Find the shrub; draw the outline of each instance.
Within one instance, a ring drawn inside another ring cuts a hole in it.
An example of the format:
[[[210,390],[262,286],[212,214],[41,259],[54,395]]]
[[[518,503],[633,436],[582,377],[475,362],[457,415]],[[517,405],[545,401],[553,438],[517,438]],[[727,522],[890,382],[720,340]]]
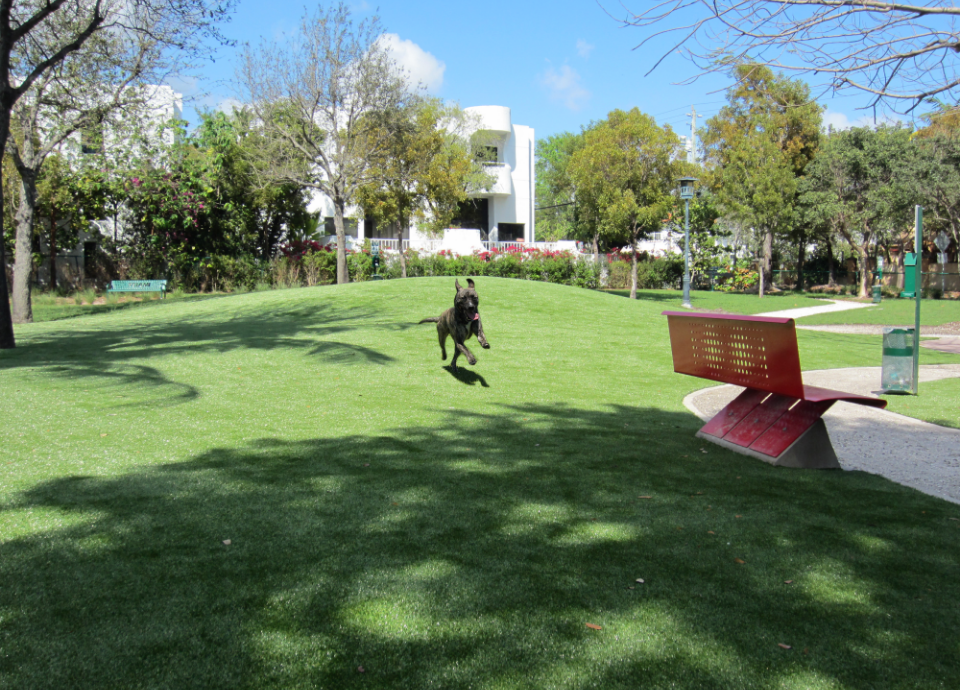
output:
[[[271,268],[271,272],[272,284],[277,288],[285,288],[298,287],[301,285],[300,274],[300,263],[297,259],[284,256],[272,261]]]
[[[357,282],[367,281],[372,273],[372,259],[368,250],[357,252],[347,252],[347,264],[350,280]]]
[[[609,273],[607,281],[608,288],[613,289],[629,289],[631,285],[631,267],[629,263],[619,261],[612,261],[609,265]]]
[[[322,250],[304,255],[301,260],[303,265],[304,278],[308,286],[328,284],[335,282],[336,276],[336,252],[329,249]]]
[[[572,285],[586,289],[599,289],[600,285],[600,267],[598,263],[592,260],[583,259],[585,260],[577,260],[573,262]]]

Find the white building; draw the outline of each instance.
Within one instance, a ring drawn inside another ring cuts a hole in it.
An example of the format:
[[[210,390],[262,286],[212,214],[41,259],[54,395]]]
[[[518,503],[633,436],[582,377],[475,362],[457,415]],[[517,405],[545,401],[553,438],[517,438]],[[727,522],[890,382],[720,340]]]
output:
[[[175,130],[163,126],[174,120],[182,119],[183,96],[167,85],[141,85],[143,102],[136,110],[136,126],[145,140],[131,152],[129,137],[130,123],[125,122],[118,127],[111,126],[109,119],[96,128],[75,132],[59,148],[59,153],[72,159],[81,159],[86,156],[103,155],[122,166],[129,157],[146,153],[148,149],[168,147],[174,143]],[[91,275],[91,267],[101,236],[109,236],[116,240],[123,234],[123,217],[91,220],[89,231],[81,232],[77,246],[58,249],[56,260],[58,284],[74,284]],[[47,233],[41,233],[41,252],[46,255],[38,268],[37,279],[40,284],[50,284],[50,269],[48,239]],[[68,217],[60,220],[58,227],[64,227],[71,221]],[[113,114],[114,117],[130,119],[135,115]],[[121,215],[127,211],[121,208],[117,211]]]
[[[535,240],[534,211],[535,157],[535,137],[533,127],[512,124],[510,108],[502,106],[478,106],[465,109],[467,113],[476,117],[489,142],[490,150],[485,158],[487,171],[497,177],[490,190],[472,195],[472,217],[460,217],[463,228],[478,228],[483,239],[493,241],[520,241],[531,242]]]
[[[445,233],[446,244],[428,237],[412,227],[404,232],[405,246],[418,247],[447,246],[461,253],[468,253],[471,247],[479,247],[481,242],[532,242],[535,238],[534,215],[534,156],[535,140],[533,127],[512,124],[510,108],[502,106],[478,106],[464,109],[477,120],[485,144],[482,153],[485,167],[496,179],[490,190],[476,193],[461,206],[461,212],[452,224],[459,229]],[[347,208],[345,227],[349,245],[354,240],[383,238],[385,247],[394,248],[396,233],[393,229],[377,228],[373,222],[359,219],[358,208]],[[328,196],[317,193],[310,205],[310,211],[319,212],[325,223],[328,236],[333,235],[333,205]]]

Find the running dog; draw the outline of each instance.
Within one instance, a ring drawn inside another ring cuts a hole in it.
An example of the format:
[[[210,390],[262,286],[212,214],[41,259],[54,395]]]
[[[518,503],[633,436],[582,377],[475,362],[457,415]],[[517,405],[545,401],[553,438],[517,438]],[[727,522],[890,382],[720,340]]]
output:
[[[462,353],[470,365],[476,365],[476,359],[466,346],[465,341],[475,334],[482,348],[489,349],[490,346],[485,337],[478,311],[479,300],[473,279],[467,279],[468,288],[462,288],[457,280],[455,281],[456,293],[453,307],[443,312],[441,316],[423,319],[419,323],[437,323],[437,329],[443,360],[447,360],[446,341],[448,336],[452,337],[454,342],[454,352],[451,364],[454,373],[458,373],[457,359]]]

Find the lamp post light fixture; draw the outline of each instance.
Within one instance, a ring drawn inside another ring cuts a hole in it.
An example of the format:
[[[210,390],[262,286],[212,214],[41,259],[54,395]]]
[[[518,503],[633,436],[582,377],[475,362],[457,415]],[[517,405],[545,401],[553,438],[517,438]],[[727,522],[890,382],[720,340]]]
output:
[[[695,196],[694,185],[698,178],[690,177],[683,177],[678,179],[680,186],[680,198],[685,201],[685,215],[684,234],[685,238],[684,255],[683,294],[682,306],[685,308],[691,308],[690,295],[690,258],[689,235],[689,201]]]

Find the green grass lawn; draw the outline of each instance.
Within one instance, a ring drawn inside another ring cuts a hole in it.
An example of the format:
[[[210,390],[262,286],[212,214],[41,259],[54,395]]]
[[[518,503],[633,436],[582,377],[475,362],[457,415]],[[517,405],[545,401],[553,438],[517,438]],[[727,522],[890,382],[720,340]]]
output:
[[[74,300],[61,298],[51,294],[35,293],[32,297],[32,307],[34,322],[54,321],[131,309],[148,308],[159,305],[161,301],[158,293],[127,293],[113,298],[108,302],[101,304],[76,304]],[[163,301],[208,299],[224,295],[220,293],[215,295],[202,294],[166,295]]]
[[[681,406],[682,396],[706,384],[672,372],[663,303],[540,283],[488,278],[477,280],[490,351],[471,345],[480,362],[455,376],[441,365],[433,324],[414,325],[452,305],[453,278],[379,282],[151,303],[107,313],[17,327],[18,349],[0,352],[0,443],[0,688],[65,688],[956,688],[960,682],[960,578],[960,507],[865,473],[782,470],[696,440],[700,421]],[[880,363],[880,337],[799,332],[804,369]],[[960,361],[960,357],[924,350],[924,363]]]
[[[866,308],[803,317],[796,322],[801,325],[842,324],[871,324],[895,326],[902,325],[912,326],[915,322],[915,300],[899,299],[883,299],[880,304]],[[960,322],[960,301],[924,299],[921,302],[921,325],[936,326],[954,322]]]
[[[889,395],[883,396],[888,402],[887,410],[949,427],[960,428],[960,378],[951,378],[919,384],[919,396],[905,395]],[[921,354],[925,351],[921,348]]]

